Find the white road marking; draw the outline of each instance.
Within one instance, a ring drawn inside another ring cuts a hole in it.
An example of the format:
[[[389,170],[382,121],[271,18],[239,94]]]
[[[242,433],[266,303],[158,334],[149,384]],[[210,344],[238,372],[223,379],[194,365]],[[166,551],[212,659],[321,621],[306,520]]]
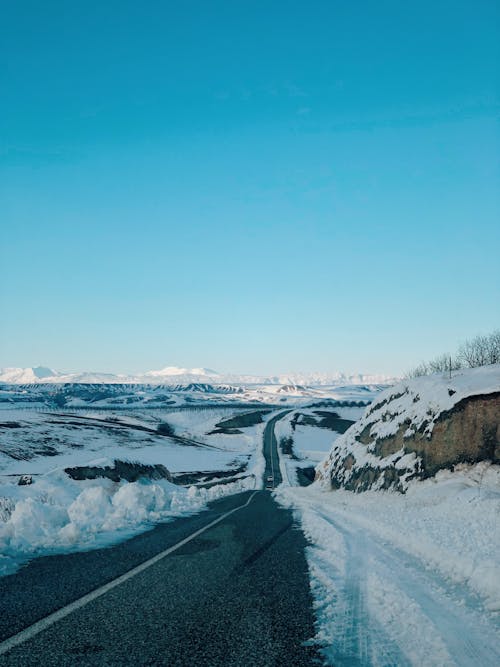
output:
[[[142,572],[220,522],[235,512],[248,506],[258,491],[254,491],[247,502],[225,513],[210,523],[182,540],[173,546],[163,551],[122,575],[78,599],[35,623],[0,643],[0,656],[27,641],[57,622],[96,599],[104,595],[109,591]]]

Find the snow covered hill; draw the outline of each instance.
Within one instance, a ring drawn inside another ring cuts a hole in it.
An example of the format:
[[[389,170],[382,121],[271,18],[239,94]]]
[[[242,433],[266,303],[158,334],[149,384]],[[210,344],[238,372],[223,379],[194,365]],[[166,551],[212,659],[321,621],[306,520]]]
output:
[[[317,469],[317,477],[328,487],[360,491],[392,487],[404,491],[411,478],[427,478],[443,468],[451,468],[460,463],[473,463],[485,460],[500,464],[500,364],[458,371],[451,378],[438,374],[404,381],[383,392],[367,410],[361,419],[336,441],[329,455]]]
[[[0,384],[0,411],[13,408],[60,409],[83,409],[87,407],[94,409],[134,409],[155,408],[170,409],[174,406],[206,406],[212,403],[249,405],[256,404],[272,405],[281,407],[302,405],[312,402],[344,403],[353,401],[366,405],[376,397],[384,387],[377,385],[349,385],[345,387],[322,387],[310,388],[275,385],[253,385],[249,387],[221,384],[196,383],[173,385],[155,384],[97,383],[54,383]]]

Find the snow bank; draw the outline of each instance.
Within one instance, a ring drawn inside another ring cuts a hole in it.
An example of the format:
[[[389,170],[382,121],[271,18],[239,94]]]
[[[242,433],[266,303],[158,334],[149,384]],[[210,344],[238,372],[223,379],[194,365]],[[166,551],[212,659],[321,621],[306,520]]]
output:
[[[362,620],[372,638],[384,632],[378,656],[372,655],[373,664],[387,664],[440,665],[473,664],[496,665],[500,647],[500,467],[485,462],[469,466],[461,466],[453,472],[441,471],[432,479],[411,482],[405,495],[387,491],[370,491],[360,494],[342,490],[326,493],[317,485],[305,488],[281,486],[275,495],[279,501],[296,509],[303,529],[311,544],[307,551],[317,622],[317,641],[325,647],[325,655],[332,664],[337,664],[347,648],[342,644],[351,630],[344,628],[345,618],[354,613],[365,614]],[[496,647],[484,660],[477,654],[471,662],[467,655],[460,658],[461,636],[485,649]],[[353,589],[359,592],[358,609],[353,607]],[[395,651],[390,658],[384,657],[383,650],[389,650],[392,641]],[[426,642],[419,641],[424,634]],[[398,650],[404,658],[397,657]]]
[[[147,529],[154,523],[168,521],[203,509],[207,502],[229,494],[256,487],[254,477],[248,477],[229,484],[219,485],[206,489],[179,487],[165,480],[142,480],[131,483],[125,482],[115,483],[108,479],[77,481],[70,479],[61,469],[39,477],[33,485],[0,484],[0,576],[13,571],[20,565],[35,556],[101,547],[115,542]]]

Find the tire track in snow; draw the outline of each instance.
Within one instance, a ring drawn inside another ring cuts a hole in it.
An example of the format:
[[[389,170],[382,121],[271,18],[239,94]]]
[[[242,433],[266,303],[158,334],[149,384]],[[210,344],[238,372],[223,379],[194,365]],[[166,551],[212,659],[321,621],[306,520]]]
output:
[[[316,605],[318,640],[324,646],[323,653],[330,663],[338,667],[371,667],[375,665],[386,667],[405,667],[410,664],[395,642],[390,638],[384,628],[370,612],[367,602],[367,551],[363,544],[364,538],[360,535],[358,540],[344,539],[345,551],[341,560],[345,560],[345,572],[341,561],[337,563],[328,551],[309,546],[308,559],[313,579],[313,587],[319,587],[317,598],[322,598]],[[327,617],[331,631],[324,633],[321,621],[322,615]],[[332,522],[327,517],[320,515],[327,523],[331,531]],[[342,530],[341,535],[345,538]]]
[[[362,620],[366,610],[366,603],[362,603],[357,589],[363,576],[361,572],[367,568],[389,588],[395,586],[401,591],[401,595],[418,605],[416,611],[422,613],[432,625],[435,636],[441,640],[454,665],[462,667],[497,667],[500,663],[500,643],[498,629],[489,624],[474,606],[474,602],[467,590],[457,599],[460,589],[451,585],[436,573],[427,571],[421,562],[396,548],[380,541],[362,529],[354,528],[351,523],[349,528],[322,512],[318,512],[319,516],[341,534],[345,541],[348,555],[345,595],[353,597],[350,603],[352,613]],[[364,653],[361,646],[357,654],[363,666]],[[373,618],[363,619],[368,629],[373,625]],[[359,637],[360,631],[353,626],[355,636]],[[381,662],[386,665],[391,663]]]

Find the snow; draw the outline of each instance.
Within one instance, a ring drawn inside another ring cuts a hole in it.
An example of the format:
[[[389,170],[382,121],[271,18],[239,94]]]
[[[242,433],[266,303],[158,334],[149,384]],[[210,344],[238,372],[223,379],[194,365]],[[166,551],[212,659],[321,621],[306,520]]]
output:
[[[327,487],[333,474],[344,486],[356,471],[366,466],[382,469],[394,467],[402,471],[398,482],[403,491],[419,466],[420,459],[414,454],[407,454],[403,448],[384,458],[375,453],[378,442],[397,433],[401,427],[405,428],[404,438],[408,438],[419,432],[431,439],[434,426],[441,415],[451,410],[461,401],[469,397],[500,392],[500,363],[479,368],[455,371],[450,379],[447,375],[438,374],[405,380],[381,393],[372,405],[368,407],[360,420],[335,442],[329,455],[317,469]],[[343,462],[348,455],[354,455],[355,463],[352,467],[344,467]],[[371,440],[368,445],[360,443],[361,435],[368,435]],[[380,475],[372,487],[384,484],[384,476]]]
[[[56,468],[87,464],[89,460],[110,459],[125,459],[147,464],[162,463],[172,472],[191,470],[223,470],[236,461],[243,465],[254,450],[258,432],[249,430],[242,436],[230,436],[231,442],[224,443],[221,436],[209,447],[187,446],[169,438],[155,433],[158,424],[169,419],[169,415],[156,410],[151,414],[144,411],[114,415],[110,413],[89,412],[84,415],[57,415],[32,411],[2,411],[2,421],[12,421],[19,424],[19,428],[2,429],[2,438],[0,448],[0,482],[2,475],[41,474]],[[150,428],[152,432],[126,428],[125,424]],[[190,414],[195,421],[198,412],[185,410],[184,419],[188,420]],[[232,410],[227,410],[226,416],[233,415]]]
[[[317,622],[317,641],[324,646],[324,654],[333,665],[342,656],[356,651],[346,637],[350,634],[367,647],[369,664],[468,665],[496,666],[500,661],[500,467],[484,462],[471,466],[460,466],[453,472],[441,471],[433,479],[411,482],[405,495],[394,492],[372,491],[359,494],[343,490],[324,492],[317,483],[304,489],[282,485],[276,494],[280,502],[295,509],[303,529],[311,544],[307,551]],[[346,626],[346,615],[351,618],[351,626]]]
[[[355,438],[364,432],[378,439],[394,434],[406,422],[410,433],[421,427],[429,436],[438,417],[466,397],[491,394],[500,390],[500,365],[455,372],[452,378],[436,375],[405,381],[381,393],[356,424],[330,443],[331,453],[317,469],[324,479],[306,488],[296,487],[295,470],[301,463],[279,453],[284,482],[274,494],[279,502],[293,510],[311,544],[306,551],[315,610],[317,643],[328,664],[410,665],[432,667],[451,665],[495,667],[500,664],[500,466],[484,461],[471,465],[456,465],[453,471],[443,469],[427,481],[406,480],[416,463],[416,454],[401,451],[382,459]],[[402,471],[405,493],[372,489],[359,494],[343,489],[327,492],[331,466],[339,455],[354,454],[357,466],[393,466]],[[299,424],[292,433],[290,415],[277,426],[278,435],[293,435],[296,452],[313,459],[312,447],[324,447],[323,435],[313,435],[314,427]]]
[[[145,374],[147,376],[164,378],[164,377],[184,375],[189,376],[217,377],[219,374],[215,371],[205,368],[192,368],[192,369],[169,366],[159,370],[147,371]]]
[[[124,481],[117,483],[107,479],[80,481],[71,480],[62,470],[55,470],[38,478],[35,484],[27,486],[0,484],[0,575],[8,574],[32,557],[54,553],[61,553],[104,546],[151,528],[154,523],[166,521],[200,511],[210,501],[222,496],[256,487],[253,478],[249,477],[230,484],[218,485],[208,489],[177,486],[165,480],[146,480],[130,483]],[[104,465],[112,462],[100,461]]]
[[[244,433],[233,435],[206,435],[218,421],[242,413],[237,409],[199,409],[168,412],[146,410],[114,413],[98,411],[74,414],[57,414],[23,410],[1,410],[1,423],[16,423],[18,427],[3,428],[0,446],[0,575],[10,573],[34,556],[105,546],[150,528],[153,524],[200,511],[208,502],[224,495],[261,487],[265,467],[261,444],[265,423],[244,429]],[[73,480],[64,472],[64,468],[78,466],[112,466],[115,459],[146,464],[162,464],[171,472],[208,471],[226,471],[246,466],[245,471],[234,475],[234,481],[219,484],[216,477],[210,489],[193,486],[188,488],[173,484],[164,479],[114,482],[104,478],[80,481]],[[175,426],[176,434],[203,444],[198,446],[157,434],[157,425],[166,421]],[[17,485],[20,475],[32,475],[34,484],[22,486]]]
[[[318,421],[317,408],[305,408],[291,412],[275,424],[275,432],[278,442],[281,438],[292,437],[294,453],[298,458],[316,463],[320,462],[330,450],[333,444],[340,437],[340,433],[331,430],[327,428],[320,428],[298,422],[293,429],[292,421],[297,419],[297,415],[314,418]],[[361,407],[330,407],[327,411],[334,412],[342,419],[357,421],[365,409]]]
[[[174,380],[177,384],[205,383],[247,385],[251,386],[262,385],[311,386],[316,387],[325,386],[393,384],[396,378],[382,374],[370,375],[360,373],[352,375],[339,372],[329,373],[289,373],[278,375],[266,375],[256,376],[244,374],[222,373],[204,367],[190,368],[168,366],[158,370],[153,370],[133,374],[121,373],[117,374],[99,371],[80,372],[70,371],[61,372],[43,368],[0,368],[0,382],[21,384],[40,383],[109,383],[160,384]]]
[[[56,381],[58,376],[57,372],[51,369],[39,366],[40,367],[26,368],[19,368],[11,367],[0,369],[0,382],[19,384],[26,384],[35,383],[43,381]]]
[[[382,438],[395,434],[403,423],[408,423],[407,437],[424,427],[424,434],[430,435],[438,418],[443,412],[451,410],[455,405],[465,398],[477,395],[484,395],[500,391],[500,363],[478,368],[455,371],[450,379],[447,375],[436,374],[403,381],[382,393],[374,404],[366,412],[364,417],[350,435],[353,436],[371,424],[370,435],[375,438]]]

